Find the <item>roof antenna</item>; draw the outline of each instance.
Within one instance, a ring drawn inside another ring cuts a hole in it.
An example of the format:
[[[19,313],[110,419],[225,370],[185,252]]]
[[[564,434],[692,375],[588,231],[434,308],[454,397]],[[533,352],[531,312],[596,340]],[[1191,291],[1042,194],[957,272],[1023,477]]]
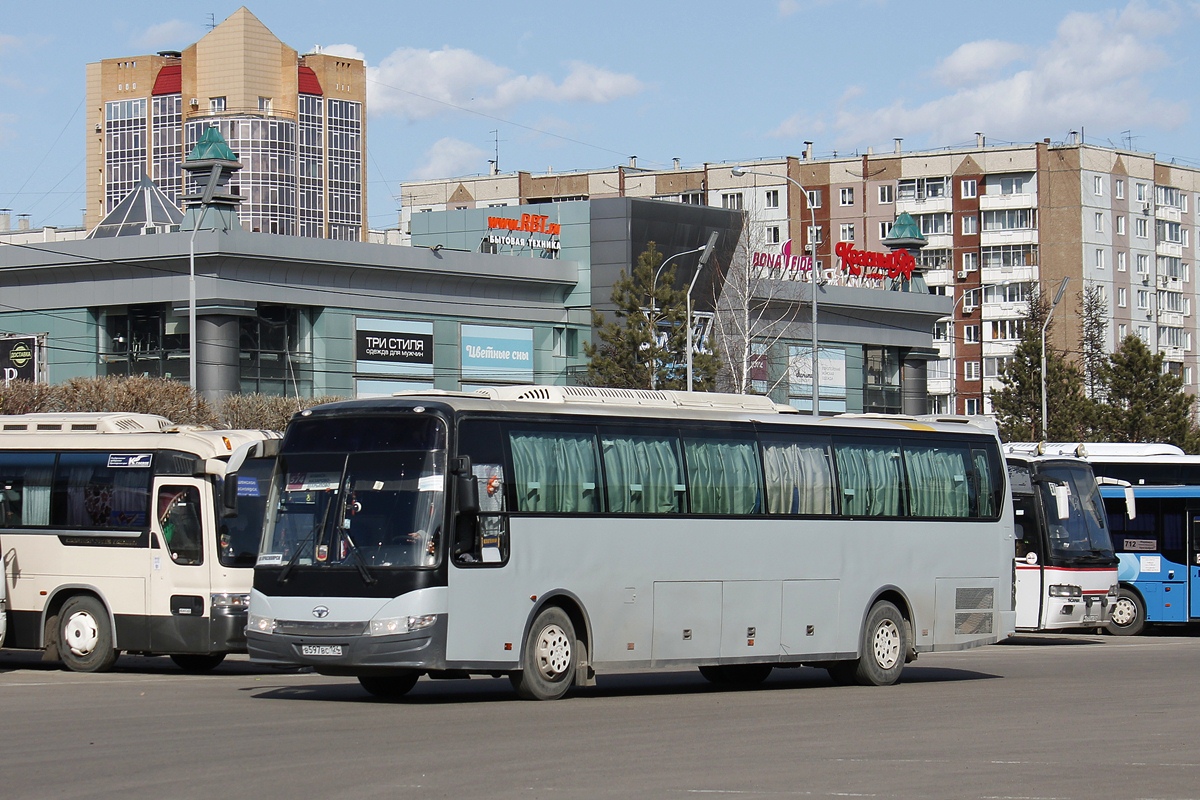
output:
[[[215,14],[210,12],[208,15],[209,17],[209,21],[207,26],[210,30],[215,29],[216,25],[215,18]]]

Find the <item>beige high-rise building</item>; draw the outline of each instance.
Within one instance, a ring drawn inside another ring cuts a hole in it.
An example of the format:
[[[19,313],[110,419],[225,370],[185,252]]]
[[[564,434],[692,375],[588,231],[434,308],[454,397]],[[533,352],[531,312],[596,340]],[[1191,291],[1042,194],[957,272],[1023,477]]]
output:
[[[87,65],[87,166],[85,226],[92,228],[133,189],[146,174],[176,203],[195,188],[186,185],[180,165],[207,126],[216,126],[243,165],[235,189],[246,198],[239,213],[244,226],[252,231],[346,240],[364,240],[366,231],[365,132],[365,66],[360,60],[320,53],[301,54],[278,39],[244,6],[186,50],[108,59]]]

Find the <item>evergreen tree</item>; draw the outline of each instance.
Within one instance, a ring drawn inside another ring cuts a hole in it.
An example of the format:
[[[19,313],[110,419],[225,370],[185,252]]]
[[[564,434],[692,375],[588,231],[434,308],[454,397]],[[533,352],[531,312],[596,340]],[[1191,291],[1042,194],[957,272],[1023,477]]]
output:
[[[590,361],[584,383],[592,386],[626,388],[684,389],[686,382],[686,289],[675,289],[676,267],[671,263],[655,278],[663,259],[654,242],[649,242],[630,275],[622,272],[613,289],[614,319],[608,321],[598,312],[593,311],[593,325],[599,343],[585,343],[584,350]],[[719,366],[719,357],[715,352],[693,354],[694,389],[711,392]],[[652,311],[657,325],[650,323]]]
[[[1163,353],[1152,353],[1138,336],[1128,335],[1109,359],[1104,373],[1108,394],[1102,417],[1104,431],[1109,441],[1128,442],[1167,442],[1181,447],[1194,453],[1200,440],[1191,417],[1192,398],[1184,392],[1181,378],[1163,370]]]
[[[1097,283],[1089,282],[1080,296],[1083,326],[1082,351],[1081,356],[1086,396],[1095,403],[1103,403],[1106,394],[1104,381],[1105,369],[1108,363],[1108,356],[1106,348],[1109,309],[1102,289]]]
[[[1046,319],[1047,308],[1044,297],[1035,289],[1030,297],[1021,339],[1011,360],[1007,363],[1000,376],[1001,387],[991,393],[993,410],[996,416],[1002,438],[1006,441],[1042,441],[1042,373],[1041,368],[1042,326]],[[1082,373],[1060,353],[1047,344],[1046,361],[1047,440],[1056,441],[1085,441],[1092,439],[1095,420],[1094,406],[1085,395]],[[1047,338],[1053,326],[1053,320],[1047,328]]]

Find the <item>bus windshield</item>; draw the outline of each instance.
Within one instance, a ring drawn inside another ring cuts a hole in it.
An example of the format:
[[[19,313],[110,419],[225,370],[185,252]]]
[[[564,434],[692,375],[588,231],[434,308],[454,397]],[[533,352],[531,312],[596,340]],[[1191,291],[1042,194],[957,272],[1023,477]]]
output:
[[[1041,467],[1040,474],[1045,480],[1039,482],[1039,489],[1048,522],[1050,555],[1059,558],[1097,557],[1110,559],[1114,557],[1113,548],[1102,501],[1097,484],[1089,470],[1079,466],[1059,464],[1048,465]],[[1064,519],[1057,518],[1056,501],[1053,488],[1055,484],[1067,486],[1070,492],[1068,516]]]
[[[281,455],[272,492],[274,514],[266,523],[259,565],[293,564],[299,567],[415,567],[435,565],[440,552],[445,480],[445,451],[440,450],[338,454],[332,453]]]

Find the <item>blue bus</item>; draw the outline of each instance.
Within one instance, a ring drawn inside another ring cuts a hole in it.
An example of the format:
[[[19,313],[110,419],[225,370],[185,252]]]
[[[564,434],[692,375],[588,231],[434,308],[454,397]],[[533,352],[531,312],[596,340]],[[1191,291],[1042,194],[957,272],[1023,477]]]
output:
[[[1097,476],[1123,480],[1132,484],[1138,514],[1132,519],[1123,516],[1124,488],[1101,485],[1111,527],[1111,534],[1118,559],[1119,595],[1111,611],[1108,631],[1118,635],[1136,635],[1152,624],[1188,623],[1200,619],[1200,456],[1185,455],[1181,449],[1168,445],[1126,444],[1088,444],[1088,458]]]

